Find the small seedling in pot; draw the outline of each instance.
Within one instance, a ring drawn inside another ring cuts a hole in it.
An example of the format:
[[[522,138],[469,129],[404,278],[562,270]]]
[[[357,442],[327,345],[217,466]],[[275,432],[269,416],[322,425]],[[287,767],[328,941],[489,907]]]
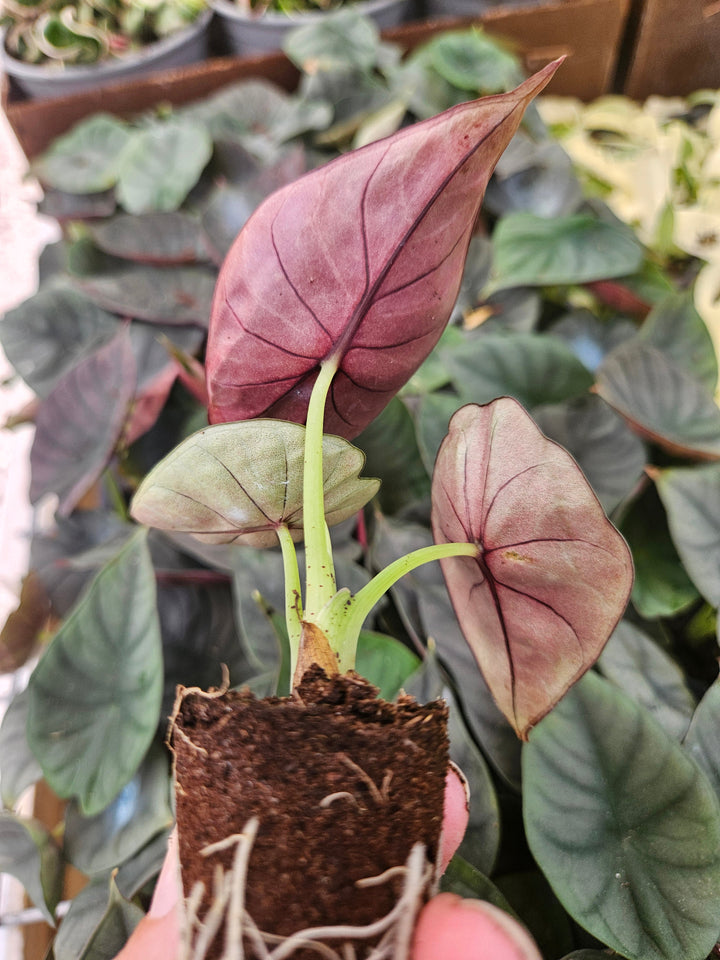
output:
[[[519,404],[508,397],[458,410],[438,454],[432,484],[433,544],[394,561],[356,593],[336,584],[328,527],[354,515],[377,493],[378,482],[359,476],[365,457],[349,442],[378,414],[431,352],[450,316],[483,193],[495,163],[517,128],[525,107],[553,75],[554,63],[509,94],[468,103],[332,162],[270,196],[253,215],[228,255],[216,289],[206,360],[212,425],[190,437],[151,471],[134,496],[133,514],[141,523],[192,534],[206,543],[281,547],[285,574],[285,617],[290,647],[293,697],[256,702],[244,694],[185,694],[175,724],[180,849],[186,893],[209,894],[215,853],[230,876],[247,875],[247,920],[227,936],[254,941],[269,927],[271,936],[296,937],[309,913],[310,925],[350,924],[345,938],[366,956],[361,926],[375,923],[401,894],[385,882],[379,901],[329,902],[322,885],[347,875],[350,886],[400,867],[408,878],[417,842],[432,863],[437,853],[447,752],[442,707],[421,707],[407,698],[385,705],[353,673],[359,633],[369,613],[399,578],[423,563],[440,560],[458,621],[500,708],[522,739],[595,661],[625,608],[633,577],[629,552],[569,454],[543,436]],[[370,937],[371,956],[406,957],[396,926]],[[290,774],[295,794],[269,784],[268,763]],[[421,867],[414,902],[430,895],[436,877]],[[305,885],[296,910],[278,893],[286,879],[290,889]],[[241,732],[228,757],[218,758],[233,721]],[[284,849],[292,833],[301,833],[307,855]],[[232,881],[215,891],[215,905],[224,898],[231,917]],[[289,726],[272,741],[265,739],[281,713]],[[306,549],[303,579],[293,544],[302,537]],[[383,754],[374,729],[389,728],[391,744]],[[221,762],[242,773],[237,790],[229,770],[223,786]],[[213,853],[196,869],[189,865],[197,848]],[[379,853],[372,866],[362,856],[374,837]],[[193,908],[208,921],[213,909],[196,900]],[[315,756],[323,772],[316,781],[307,771]],[[252,832],[252,848],[227,836],[247,837]],[[189,823],[200,804],[202,823]],[[244,865],[233,869],[234,850]],[[400,835],[402,850],[389,841]]]

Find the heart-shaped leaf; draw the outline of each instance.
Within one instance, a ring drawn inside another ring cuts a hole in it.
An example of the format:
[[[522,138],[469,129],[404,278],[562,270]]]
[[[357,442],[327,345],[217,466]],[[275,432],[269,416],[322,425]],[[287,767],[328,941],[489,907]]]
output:
[[[33,163],[33,171],[43,183],[68,193],[93,193],[106,190],[115,184],[123,151],[134,134],[127,124],[108,114],[98,113],[79,123],[66,134],[54,141],[50,149]]]
[[[118,441],[135,389],[135,364],[128,329],[124,326],[112,340],[78,363],[54,388],[39,408],[36,420],[36,432],[31,452],[32,474],[30,496],[33,503],[49,492],[59,495],[59,513],[66,516],[104,469]]]
[[[262,419],[214,426],[200,431],[186,440],[154,468],[141,484],[133,500],[132,513],[135,519],[150,526],[189,533],[208,543],[240,543],[257,547],[277,545],[276,528],[286,525],[298,539],[302,530],[302,487],[305,429],[300,424]],[[351,516],[375,495],[379,481],[357,477],[365,461],[363,453],[339,437],[325,436],[323,443],[323,468],[326,522],[331,526]]]
[[[590,214],[576,214],[566,217],[546,218],[523,212],[507,214],[500,220],[493,236],[494,262],[494,280],[490,283],[493,290],[526,285],[541,286],[579,283],[627,275],[640,268],[644,253],[632,230],[619,223],[608,223]]]
[[[376,416],[431,351],[447,322],[459,287],[465,256],[482,195],[495,163],[517,127],[526,104],[547,84],[558,64],[551,64],[511,93],[460,105],[440,116],[402,130],[391,137],[345,155],[275,193],[260,206],[240,234],[226,260],[218,282],[210,330],[207,361],[211,423],[269,415],[304,422],[309,394],[321,361],[338,364],[328,403],[325,430],[351,438]]]
[[[62,377],[80,358],[111,338],[117,332],[118,318],[104,310],[75,290],[53,286],[41,290],[14,309],[7,312],[0,323],[0,339],[9,362],[30,387],[41,397],[45,397]]]
[[[76,797],[84,814],[91,817],[106,808],[135,773],[157,729],[162,691],[162,660],[160,634],[155,602],[155,576],[146,543],[146,531],[138,531],[92,582],[87,593],[64,622],[31,677],[29,687],[28,740],[49,784],[60,797]]]
[[[625,542],[605,516],[600,505],[569,454],[542,435],[527,413],[511,398],[503,398],[484,407],[472,405],[461,408],[451,420],[449,433],[438,454],[433,481],[433,529],[436,542],[469,542],[477,545],[478,557],[459,557],[441,561],[446,581],[460,625],[500,709],[523,739],[578,678],[594,663],[625,609],[632,583],[632,560]]]
[[[636,338],[614,349],[598,369],[597,392],[641,434],[677,455],[712,460],[720,459],[720,412],[711,393],[695,378],[658,348]]]
[[[9,873],[20,880],[32,901],[50,924],[54,924],[54,912],[60,897],[62,878],[62,862],[59,849],[47,829],[39,821],[21,818],[4,809],[0,814],[0,873]]]
[[[716,942],[720,920],[720,805],[707,780],[678,743],[668,736],[640,706],[595,674],[588,673],[532,733],[523,751],[523,789],[526,832],[531,850],[562,903],[576,921],[627,960],[705,960]]]

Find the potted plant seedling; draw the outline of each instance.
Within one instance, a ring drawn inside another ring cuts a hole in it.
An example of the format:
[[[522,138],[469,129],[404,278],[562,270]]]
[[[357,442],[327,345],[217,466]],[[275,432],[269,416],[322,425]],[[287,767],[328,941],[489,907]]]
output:
[[[142,76],[154,70],[187,64],[203,59],[207,54],[207,33],[211,16],[203,0],[163,0],[159,3],[143,3],[115,0],[108,3],[94,3],[89,0],[23,2],[19,0],[3,0],[0,4],[0,26],[3,30],[2,62],[4,71],[13,78],[19,89],[27,96],[41,98],[65,95],[105,83]]]
[[[354,672],[357,638],[369,612],[402,575],[429,561],[440,560],[460,624],[500,708],[522,739],[593,663],[624,610],[633,577],[629,551],[568,454],[543,436],[517,402],[505,397],[486,406],[468,405],[456,413],[436,461],[433,483],[434,544],[394,561],[354,594],[336,583],[327,527],[354,515],[377,491],[377,482],[359,477],[364,457],[349,441],[377,415],[435,346],[452,309],[479,205],[492,168],[520,122],[524,108],[557,69],[553,63],[509,94],[471,102],[326,165],[267,198],[241,232],[222,268],[215,295],[206,360],[212,425],[187,439],[149,473],[135,495],[131,512],[140,523],[194,536],[207,544],[281,545],[285,575],[285,620],[290,651],[291,696],[259,701],[246,691],[181,691],[172,723],[180,855],[194,956],[231,956],[240,942],[252,957],[317,955],[407,958],[416,910],[434,889],[447,753],[444,704],[419,705],[405,695],[388,704]],[[302,585],[293,541],[303,537],[305,577]]]

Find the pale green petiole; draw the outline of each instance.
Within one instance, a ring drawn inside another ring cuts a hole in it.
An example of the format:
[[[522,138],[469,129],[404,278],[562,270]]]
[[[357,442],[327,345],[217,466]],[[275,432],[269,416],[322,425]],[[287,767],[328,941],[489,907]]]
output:
[[[303,618],[303,611],[300,578],[295,546],[287,526],[281,525],[276,530],[282,552],[285,590],[285,614],[291,657],[291,672],[289,676],[293,676],[298,656],[301,632],[301,622]]]
[[[317,615],[336,593],[335,573],[329,537],[324,514],[323,463],[323,428],[326,397],[333,377],[337,369],[337,361],[324,361],[313,388],[309,404],[306,425],[303,486],[303,518],[306,566],[305,619],[315,622]]]

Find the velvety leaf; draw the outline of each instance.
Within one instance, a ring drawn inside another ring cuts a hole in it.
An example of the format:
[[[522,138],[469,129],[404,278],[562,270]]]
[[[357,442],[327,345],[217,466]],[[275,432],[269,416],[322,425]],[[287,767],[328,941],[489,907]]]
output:
[[[206,243],[216,264],[221,264],[238,234],[249,218],[255,208],[255,204],[245,189],[228,185],[221,185],[213,194],[202,216],[202,227],[206,237]]]
[[[686,571],[670,534],[666,512],[654,486],[649,485],[629,506],[622,516],[620,528],[631,549],[635,568],[635,579],[632,592],[632,601],[639,613],[647,619],[672,616],[683,610],[698,599],[698,590]]]
[[[527,103],[548,81],[557,66],[553,63],[512,93],[459,106],[441,116],[404,129],[390,138],[338,158],[272,195],[258,209],[241,232],[225,262],[218,283],[210,331],[207,362],[211,422],[273,416],[304,422],[308,397],[321,361],[334,362],[339,368],[331,389],[326,418],[326,431],[352,437],[361,431],[381,410],[431,351],[445,326],[457,294],[467,247],[485,185],[496,161],[515,130]]]
[[[512,396],[528,408],[545,403],[556,403],[586,393],[594,380],[591,375],[563,342],[548,335],[515,333],[495,334],[482,334],[469,339],[461,346],[443,351],[443,360],[450,371],[455,388],[464,402],[482,404],[501,396]]]
[[[33,163],[33,171],[42,183],[68,193],[94,193],[104,191],[115,184],[123,152],[134,135],[126,123],[108,114],[97,113],[77,124],[66,134],[56,139],[49,150]]]
[[[650,713],[669,735],[675,739],[682,740],[686,733],[695,708],[695,700],[686,685],[683,671],[659,645],[629,621],[623,620],[617,627],[604,649],[598,661],[600,672]]]
[[[684,748],[705,773],[713,786],[716,794],[720,799],[720,739],[717,734],[720,727],[720,680],[716,679],[706,692],[696,709],[684,741]]]
[[[90,817],[100,812],[113,800],[134,775],[151,742],[157,726],[162,692],[162,663],[159,627],[155,605],[155,576],[147,549],[145,533],[140,530],[92,582],[86,594],[62,625],[29,681],[28,739],[50,785],[60,797],[76,797],[84,814]]]
[[[27,688],[14,696],[7,707],[0,726],[0,789],[3,805],[9,808],[13,808],[25,790],[37,782],[42,777],[42,772],[28,745],[26,734],[28,702]]]
[[[713,460],[720,459],[720,412],[711,394],[694,378],[657,348],[638,339],[622,344],[610,353],[598,370],[596,391],[624,417],[637,432],[677,455]]]
[[[285,525],[299,538],[302,528],[302,485],[305,430],[299,425],[284,421],[254,420],[230,424],[219,424],[198,432],[184,442],[150,472],[138,489],[133,500],[132,513],[135,519],[150,526],[190,533],[209,543],[242,543],[256,547],[277,545],[276,528]],[[338,523],[357,512],[378,491],[378,481],[357,477],[364,464],[364,454],[340,438],[327,436],[323,442],[325,513],[328,526]]]
[[[420,661],[416,654],[406,646],[390,636],[372,631],[364,630],[360,633],[358,644],[355,670],[379,688],[381,698],[392,701],[408,678],[418,668]]]
[[[471,92],[475,95],[497,93],[507,90],[519,83],[522,78],[522,71],[516,57],[480,30],[445,31],[436,38],[430,49],[430,61],[434,69],[452,85]]]
[[[694,306],[691,291],[669,295],[656,303],[638,333],[638,341],[648,344],[658,349],[695,379],[709,392],[714,392],[718,381],[718,365],[708,328]]]
[[[0,337],[6,356],[17,372],[39,397],[46,397],[62,377],[83,357],[111,338],[117,331],[118,322],[116,317],[102,309],[76,291],[64,287],[50,286],[33,295],[14,309],[7,312],[0,323]]]
[[[102,222],[88,224],[90,235],[100,249],[114,256],[156,265],[192,263],[207,258],[199,220],[183,212],[157,212],[133,215],[123,213]]]
[[[710,464],[699,467],[661,470],[654,474],[656,486],[667,512],[669,526],[672,538],[684,565],[696,586],[711,604],[717,607],[720,603],[720,476],[720,465]]]
[[[532,853],[568,912],[585,929],[629,960],[704,960],[716,942],[720,912],[720,805],[704,775],[679,746],[652,719],[645,710],[596,675],[587,674],[533,732],[523,754],[524,811],[527,837]]]
[[[39,821],[19,817],[8,811],[0,811],[0,873],[8,873],[19,879],[33,903],[42,913],[48,923],[54,926],[54,912],[60,897],[62,878],[62,863],[59,850],[48,830]]]
[[[91,276],[86,276],[76,281],[77,285],[86,296],[101,307],[122,316],[155,323],[184,325],[189,324],[207,325],[215,282],[214,272],[202,266],[158,267],[136,264]]]
[[[298,27],[289,34],[283,44],[283,51],[299,68],[313,73],[323,72],[361,70],[368,71],[376,66],[380,40],[378,28],[370,18],[362,16],[359,12],[351,7],[344,7],[323,18],[321,23]]]
[[[167,122],[154,124],[135,132],[120,158],[116,195],[120,204],[131,214],[141,214],[156,211],[174,211],[178,209],[197,182],[212,153],[212,141],[205,127],[197,122],[176,119]]]
[[[570,403],[533,409],[533,415],[538,425],[549,438],[562,445],[577,461],[605,510],[609,513],[635,489],[641,480],[646,461],[645,445],[610,408],[598,396],[588,395]]]
[[[448,325],[443,332],[437,346],[404,386],[400,395],[404,397],[418,395],[422,396],[433,391],[439,390],[450,384],[450,375],[442,360],[442,355],[444,347],[453,347],[463,343],[465,338],[463,332],[453,325]]]
[[[366,455],[365,472],[381,481],[378,497],[383,511],[390,514],[397,512],[401,508],[428,496],[430,491],[430,479],[421,459],[412,418],[405,404],[399,398],[394,398],[379,416],[356,438],[355,443]]]
[[[572,458],[542,434],[517,402],[505,397],[484,407],[469,405],[453,416],[449,434],[438,454],[433,481],[433,529],[436,542],[471,542],[478,546],[478,557],[458,557],[442,561],[443,571],[460,625],[500,709],[524,740],[530,728],[547,713],[574,682],[593,664],[622,614],[632,585],[632,562],[627,546],[609,521]]]
[[[627,275],[640,267],[643,257],[643,250],[630,228],[608,223],[588,214],[577,214],[549,219],[522,212],[507,215],[500,220],[493,234],[494,268],[493,290],[524,285],[541,286],[584,283],[589,281]]]
[[[32,655],[39,641],[40,634],[50,614],[50,603],[40,578],[31,570],[23,580],[18,606],[8,616],[0,632],[0,673],[13,673],[22,667]]]
[[[66,858],[83,872],[90,875],[114,868],[133,856],[156,835],[172,827],[174,816],[170,804],[171,781],[167,751],[158,745],[154,745],[131,780],[124,786],[118,795],[102,812],[90,817],[83,816],[76,801],[71,801],[66,810],[63,848]]]
[[[36,432],[31,451],[31,475],[30,498],[34,504],[45,494],[54,493],[59,497],[58,512],[67,515],[104,470],[118,442],[135,388],[135,366],[128,330],[124,326],[112,340],[79,362],[53,389],[39,408],[36,419]]]

